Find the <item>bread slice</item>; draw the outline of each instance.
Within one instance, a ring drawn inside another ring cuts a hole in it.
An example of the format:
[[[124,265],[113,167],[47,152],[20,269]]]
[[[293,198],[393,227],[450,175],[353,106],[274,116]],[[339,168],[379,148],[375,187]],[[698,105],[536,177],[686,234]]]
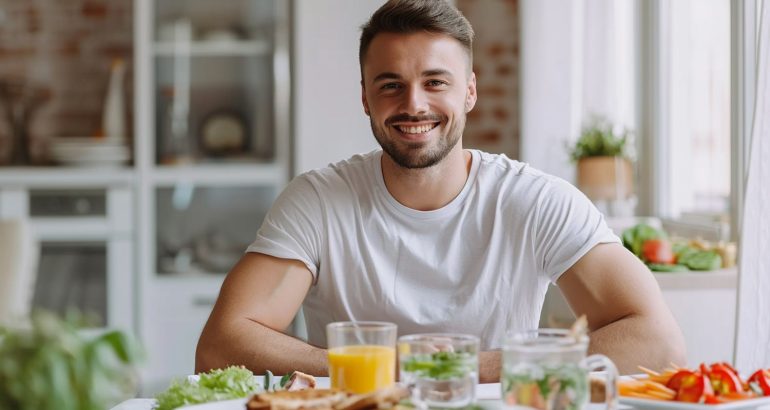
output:
[[[395,385],[367,394],[352,395],[336,389],[310,389],[294,391],[281,391],[257,394],[250,399],[246,406],[246,410],[360,410],[391,409],[404,398],[408,397],[408,390],[401,386]]]
[[[246,406],[246,410],[333,410],[335,405],[347,398],[349,394],[335,389],[305,389],[307,390],[287,391],[281,391],[257,394],[250,399]]]
[[[394,385],[389,387],[383,388],[368,394],[353,395],[335,405],[335,410],[362,410],[389,409],[398,404],[400,401],[409,396],[409,391],[404,386]]]

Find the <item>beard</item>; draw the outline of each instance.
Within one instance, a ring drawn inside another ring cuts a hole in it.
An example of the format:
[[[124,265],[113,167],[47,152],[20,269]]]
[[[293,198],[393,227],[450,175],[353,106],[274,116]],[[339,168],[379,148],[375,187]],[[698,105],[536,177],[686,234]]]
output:
[[[442,135],[436,142],[434,146],[429,146],[430,142],[426,143],[411,143],[403,144],[393,139],[388,138],[387,128],[395,121],[404,121],[404,117],[399,115],[388,119],[383,127],[377,124],[370,115],[370,124],[375,138],[385,153],[389,155],[398,166],[407,169],[418,169],[427,168],[437,164],[449,154],[461,138],[465,122],[465,115],[458,118],[458,122],[448,129],[446,135]],[[414,121],[433,120],[435,116],[429,117],[407,117]]]

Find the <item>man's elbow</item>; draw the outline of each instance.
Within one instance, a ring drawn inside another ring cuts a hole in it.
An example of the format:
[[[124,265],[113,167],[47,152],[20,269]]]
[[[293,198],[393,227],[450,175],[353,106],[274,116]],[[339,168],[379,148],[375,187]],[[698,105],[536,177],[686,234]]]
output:
[[[687,352],[684,337],[678,325],[673,330],[663,335],[664,337],[662,343],[665,353],[667,356],[666,364],[669,365],[672,363],[681,366],[687,366]]]
[[[201,336],[196,347],[195,360],[195,374],[211,371],[210,370],[217,367],[215,363],[218,362],[216,350],[210,347],[212,344],[208,342],[205,332]]]

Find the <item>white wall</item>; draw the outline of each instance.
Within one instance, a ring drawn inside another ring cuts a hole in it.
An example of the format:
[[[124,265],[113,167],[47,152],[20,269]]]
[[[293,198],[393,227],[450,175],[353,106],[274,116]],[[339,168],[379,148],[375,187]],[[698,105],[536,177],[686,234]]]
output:
[[[579,43],[576,39],[580,29],[575,17],[581,1],[543,0],[525,0],[520,3],[522,37],[521,46],[521,148],[521,160],[530,163],[533,167],[569,180],[574,181],[574,165],[569,162],[565,141],[576,133],[580,125],[580,114],[576,109],[574,101],[581,91],[577,86],[580,73],[574,71],[574,56],[579,55]]]
[[[620,125],[633,128],[635,124],[635,113],[633,59],[633,30],[627,27],[633,23],[633,3],[608,0],[523,0],[520,4],[522,34],[521,49],[521,159],[546,172],[574,182],[575,165],[570,162],[566,142],[576,140],[585,121],[595,114],[601,115]]]
[[[383,2],[382,0],[295,0],[294,21],[294,77],[295,116],[294,121],[294,170],[295,174],[326,165],[346,158],[356,153],[367,152],[378,147],[361,104],[360,73],[358,62],[358,51],[360,27]]]

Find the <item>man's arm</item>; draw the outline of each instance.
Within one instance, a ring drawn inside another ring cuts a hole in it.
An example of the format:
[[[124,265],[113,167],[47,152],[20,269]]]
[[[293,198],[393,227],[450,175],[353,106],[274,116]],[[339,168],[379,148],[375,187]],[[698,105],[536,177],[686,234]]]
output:
[[[269,369],[276,374],[287,374],[296,369],[310,374],[322,376],[327,374],[326,351],[291,337],[282,333],[289,325],[299,309],[306,294],[312,283],[312,275],[304,264],[295,260],[281,259],[258,253],[246,253],[225,279],[216,303],[199,340],[196,353],[196,373],[232,365],[243,365],[259,375]]]
[[[621,374],[638,373],[638,365],[654,369],[669,367],[672,362],[681,365],[686,365],[684,339],[680,329],[664,301],[656,281],[646,266],[622,246],[614,243],[597,245],[561,276],[557,283],[576,316],[586,314],[590,331],[590,353],[603,353],[613,360]]]
[[[480,352],[479,357],[479,383],[495,383],[500,381],[502,361],[502,352],[498,349],[493,351],[488,351]]]

